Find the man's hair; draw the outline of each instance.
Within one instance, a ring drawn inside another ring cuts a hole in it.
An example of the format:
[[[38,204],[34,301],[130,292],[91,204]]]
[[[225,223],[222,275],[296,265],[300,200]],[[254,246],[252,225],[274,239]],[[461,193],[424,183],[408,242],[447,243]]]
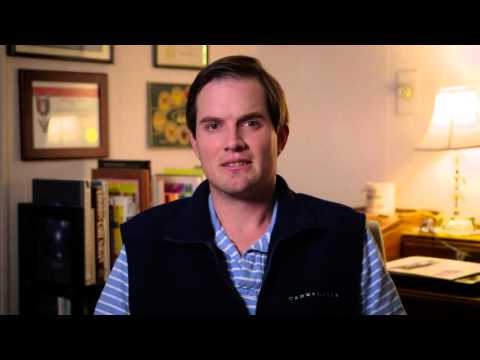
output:
[[[200,71],[190,88],[187,101],[186,112],[187,124],[194,137],[196,136],[196,117],[197,113],[196,100],[203,87],[211,81],[226,78],[253,78],[258,80],[264,89],[267,109],[274,128],[276,132],[284,125],[288,124],[289,119],[287,106],[285,96],[283,90],[277,80],[264,69],[260,61],[252,57],[239,55],[225,57],[215,61]]]

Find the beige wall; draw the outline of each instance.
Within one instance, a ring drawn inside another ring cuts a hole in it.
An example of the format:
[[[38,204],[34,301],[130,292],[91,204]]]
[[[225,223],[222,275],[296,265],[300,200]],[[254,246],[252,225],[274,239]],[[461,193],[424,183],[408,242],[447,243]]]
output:
[[[451,212],[453,205],[452,196],[454,163],[450,152],[420,152],[413,149],[420,139],[430,120],[436,90],[440,87],[463,84],[478,88],[480,84],[480,46],[260,46],[258,55],[277,77],[286,90],[291,118],[291,135],[285,151],[281,156],[279,170],[297,190],[357,207],[365,203],[362,189],[367,181],[394,181],[397,188],[397,208],[427,208]],[[461,209],[465,215],[473,215],[480,219],[480,149],[463,150],[462,170],[467,180]],[[397,115],[395,107],[395,75],[398,70],[415,69],[419,74],[419,87],[417,113],[413,115]]]
[[[258,56],[266,66],[280,81],[286,92],[292,122],[289,143],[280,158],[279,170],[296,190],[353,206],[363,205],[362,189],[367,181],[394,181],[397,186],[397,206],[404,208],[430,208],[449,212],[452,208],[453,162],[448,153],[417,152],[413,150],[429,121],[435,93],[439,86],[465,84],[477,87],[480,83],[480,47],[432,46],[210,46],[212,60],[228,54],[240,53]],[[147,46],[115,46],[115,65],[107,65],[7,57],[3,75],[6,80],[6,127],[10,141],[7,153],[1,155],[8,158],[9,208],[10,312],[17,311],[16,226],[16,208],[18,201],[31,201],[31,179],[36,176],[65,177],[88,177],[91,169],[96,166],[96,160],[48,162],[20,162],[17,69],[22,68],[101,72],[109,74],[110,158],[151,159],[154,172],[166,166],[191,166],[198,163],[190,150],[173,150],[149,149],[146,144],[146,82],[151,81],[190,82],[195,75],[196,71],[156,69],[151,66],[151,48]],[[416,69],[420,75],[417,114],[410,116],[400,116],[395,113],[395,72],[403,69]],[[463,169],[467,178],[466,201],[461,204],[465,214],[480,216],[480,148],[464,151]]]
[[[291,130],[289,142],[280,159],[280,173],[285,175],[297,190],[335,201],[355,205],[361,204],[362,196],[360,190],[365,182],[373,179],[388,180],[387,155],[383,150],[387,145],[385,140],[387,107],[386,98],[388,93],[384,80],[387,73],[386,55],[387,49],[382,46],[288,46],[284,47],[268,46],[259,48],[259,56],[278,78],[286,91],[291,121]]]

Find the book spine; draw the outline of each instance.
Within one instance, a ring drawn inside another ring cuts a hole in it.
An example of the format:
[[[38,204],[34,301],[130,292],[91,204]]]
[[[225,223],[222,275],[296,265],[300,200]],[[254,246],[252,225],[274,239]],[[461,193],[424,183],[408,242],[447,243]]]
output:
[[[109,227],[110,241],[109,245],[110,253],[110,270],[112,269],[116,258],[114,248],[115,250],[115,239],[117,234],[115,230],[114,211],[114,206],[110,199],[109,201]]]
[[[71,302],[71,300],[67,298],[65,300],[65,315],[72,315]]]
[[[103,280],[106,281],[109,275],[111,267],[110,242],[110,221],[109,200],[108,185],[106,181],[102,181],[103,197],[103,209],[104,219],[103,223],[104,233],[104,267],[105,271]]]
[[[95,233],[96,273],[96,281],[100,282],[104,281],[106,268],[105,263],[105,248],[106,234],[105,219],[104,198],[104,194],[102,186],[102,181],[93,180],[92,183],[92,193],[95,216]]]
[[[64,312],[64,298],[62,297],[57,297],[57,315],[65,315]]]
[[[96,280],[95,265],[95,215],[91,200],[91,183],[85,180],[84,195],[84,264],[84,285],[90,285],[95,284]]]
[[[67,315],[72,315],[71,310],[71,300],[67,298],[63,297],[57,297],[57,315],[62,315],[60,316]]]
[[[121,235],[120,225],[127,221],[131,218],[137,214],[135,203],[131,196],[116,195],[110,197],[110,203],[113,208],[113,229],[112,234],[114,238],[113,247],[113,254],[112,259],[116,259],[120,253],[123,243]]]
[[[152,180],[153,180],[154,203],[153,205],[160,205],[165,203],[165,183],[163,177],[159,176],[160,175],[155,175]]]
[[[112,208],[111,217],[112,215],[112,222],[111,233],[112,237],[111,256],[112,263],[114,263],[119,254],[121,250],[122,244],[122,240],[121,235],[120,226],[125,220],[125,213],[126,209],[122,205],[119,200],[120,196],[111,196],[110,199],[110,204]]]

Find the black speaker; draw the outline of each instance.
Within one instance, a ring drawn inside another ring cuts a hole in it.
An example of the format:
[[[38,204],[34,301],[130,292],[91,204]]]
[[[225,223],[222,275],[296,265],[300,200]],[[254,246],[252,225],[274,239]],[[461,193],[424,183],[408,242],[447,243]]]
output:
[[[77,206],[49,205],[30,203],[19,203],[18,208],[18,216],[20,307],[20,314],[92,314],[96,302],[104,285],[86,284],[87,264],[95,263],[95,256],[85,257],[86,234],[93,232],[85,230],[87,209]]]
[[[27,203],[18,204],[19,255],[20,269],[24,280],[68,285],[76,282],[83,283],[84,208],[69,206],[57,206]]]

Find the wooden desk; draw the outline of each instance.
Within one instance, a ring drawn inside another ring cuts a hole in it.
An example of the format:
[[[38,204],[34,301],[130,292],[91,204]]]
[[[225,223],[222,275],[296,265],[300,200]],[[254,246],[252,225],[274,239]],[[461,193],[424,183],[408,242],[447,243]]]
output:
[[[412,256],[416,255],[421,256],[428,256],[469,261],[480,262],[480,235],[460,236],[454,236],[446,234],[440,234],[434,235],[426,233],[421,233],[417,231],[405,231],[401,238],[401,257]]]
[[[480,316],[480,295],[470,296],[455,294],[433,289],[428,290],[408,287],[403,283],[397,286],[400,296],[406,310],[409,315],[429,316],[452,316],[457,317],[470,316]],[[457,259],[457,254],[462,254],[466,256],[463,260],[468,261],[480,262],[480,235],[464,236],[453,236],[446,234],[441,234],[433,235],[412,230],[404,232],[401,238],[401,257],[419,255],[453,259]],[[393,274],[392,277],[395,281]]]

